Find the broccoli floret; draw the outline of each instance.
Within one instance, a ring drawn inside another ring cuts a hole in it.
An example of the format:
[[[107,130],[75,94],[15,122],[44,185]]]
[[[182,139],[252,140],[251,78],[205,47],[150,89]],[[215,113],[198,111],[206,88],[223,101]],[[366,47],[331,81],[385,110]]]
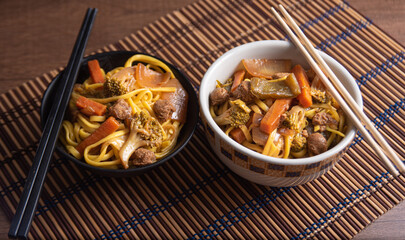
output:
[[[134,72],[133,68],[129,67],[128,68],[124,68],[117,72],[111,75],[107,75],[104,84],[104,92],[107,97],[123,95],[124,94],[135,89],[135,83],[136,81],[134,77]]]
[[[298,152],[304,149],[306,145],[307,141],[307,139],[305,137],[300,134],[296,134],[293,139],[291,145],[291,151],[296,152]]]
[[[299,119],[297,114],[286,114],[286,117],[282,123],[284,126],[290,129],[297,130],[299,129]]]
[[[328,94],[327,96],[326,92],[318,89],[311,89],[311,95],[315,102],[322,103],[326,103],[330,100]]]
[[[219,126],[226,125],[230,125],[233,127],[238,127],[238,126],[246,124],[250,118],[250,108],[242,101],[238,99],[234,101],[230,101],[231,105],[232,106],[220,115],[214,118],[214,120]]]
[[[113,96],[117,96],[122,95],[126,93],[126,89],[123,85],[122,87],[122,82],[117,80],[118,79],[106,79],[105,83],[104,84],[104,89],[105,95],[109,97]]]
[[[282,123],[284,126],[288,128],[293,130],[300,131],[300,127],[302,126],[302,120],[303,120],[301,116],[300,117],[298,112],[293,112],[295,113],[288,113],[287,112],[286,117]]]
[[[130,130],[129,136],[120,150],[119,155],[124,168],[129,168],[128,161],[131,156],[138,148],[143,147],[158,147],[161,145],[163,137],[163,132],[158,120],[153,117],[151,117],[142,111],[134,114],[133,118],[127,120]]]
[[[221,83],[221,82],[217,80],[216,85],[217,88],[224,88],[228,91],[230,91],[233,81],[233,80],[234,79],[231,78],[227,79],[225,83]]]

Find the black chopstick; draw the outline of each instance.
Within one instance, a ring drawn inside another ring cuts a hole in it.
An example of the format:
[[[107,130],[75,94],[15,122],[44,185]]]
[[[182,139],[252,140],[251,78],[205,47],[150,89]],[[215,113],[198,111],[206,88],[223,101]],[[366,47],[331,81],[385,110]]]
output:
[[[97,11],[95,8],[89,8],[87,11],[77,38],[70,58],[67,66],[63,73],[62,77],[59,82],[54,101],[46,122],[33,162],[33,164],[29,172],[20,201],[15,214],[12,220],[8,236],[11,238],[27,238],[28,232],[36,209],[40,194],[54,149],[59,132],[70,97],[78,72]]]

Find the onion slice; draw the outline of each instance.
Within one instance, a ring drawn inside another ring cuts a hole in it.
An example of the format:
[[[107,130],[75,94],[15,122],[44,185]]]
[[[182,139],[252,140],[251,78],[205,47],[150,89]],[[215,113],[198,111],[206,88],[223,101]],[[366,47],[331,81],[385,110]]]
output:
[[[291,60],[286,60],[280,59],[282,60],[260,59],[243,59],[242,62],[245,68],[249,74],[255,77],[266,78],[266,79],[270,79],[274,78],[272,77],[275,73],[284,72],[290,72],[291,68]]]

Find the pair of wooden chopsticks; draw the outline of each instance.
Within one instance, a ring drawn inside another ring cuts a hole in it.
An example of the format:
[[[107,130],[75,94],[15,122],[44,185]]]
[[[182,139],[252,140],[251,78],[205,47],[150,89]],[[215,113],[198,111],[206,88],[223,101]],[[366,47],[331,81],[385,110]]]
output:
[[[360,131],[364,138],[376,152],[392,175],[396,176],[400,175],[398,171],[405,174],[405,165],[379,132],[374,128],[371,122],[344,87],[333,72],[315,49],[309,40],[304,34],[299,27],[281,4],[279,6],[281,12],[286,20],[286,23],[275,9],[271,7],[271,10],[282,27],[290,38],[293,43],[304,56],[313,69],[320,78],[327,89],[338,102],[346,114],[353,122],[356,128]],[[367,130],[368,129],[381,146],[381,148]],[[393,161],[392,163],[386,155],[388,155]],[[295,35],[293,32],[288,25],[295,31]],[[362,121],[367,128],[367,129],[363,126]],[[397,171],[394,165],[395,164],[398,169]]]
[[[70,58],[67,66],[63,73],[62,77],[59,82],[54,101],[46,122],[32,166],[28,175],[20,201],[15,214],[12,220],[9,235],[10,238],[27,238],[28,233],[36,208],[52,154],[53,154],[55,145],[64,116],[77,75],[94,21],[97,11],[95,8],[88,8],[80,30]]]

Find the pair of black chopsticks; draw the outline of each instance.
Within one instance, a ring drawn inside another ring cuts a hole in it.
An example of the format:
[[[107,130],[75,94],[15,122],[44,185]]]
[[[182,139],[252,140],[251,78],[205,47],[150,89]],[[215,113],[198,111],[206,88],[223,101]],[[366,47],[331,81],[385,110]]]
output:
[[[20,201],[15,214],[12,220],[10,229],[8,234],[10,238],[27,238],[28,233],[37,205],[48,168],[51,157],[53,153],[58,135],[71,94],[78,72],[97,11],[95,8],[89,8],[84,19],[70,58],[67,66],[63,73],[62,77],[55,94],[55,99],[47,119],[32,166],[28,175]]]

